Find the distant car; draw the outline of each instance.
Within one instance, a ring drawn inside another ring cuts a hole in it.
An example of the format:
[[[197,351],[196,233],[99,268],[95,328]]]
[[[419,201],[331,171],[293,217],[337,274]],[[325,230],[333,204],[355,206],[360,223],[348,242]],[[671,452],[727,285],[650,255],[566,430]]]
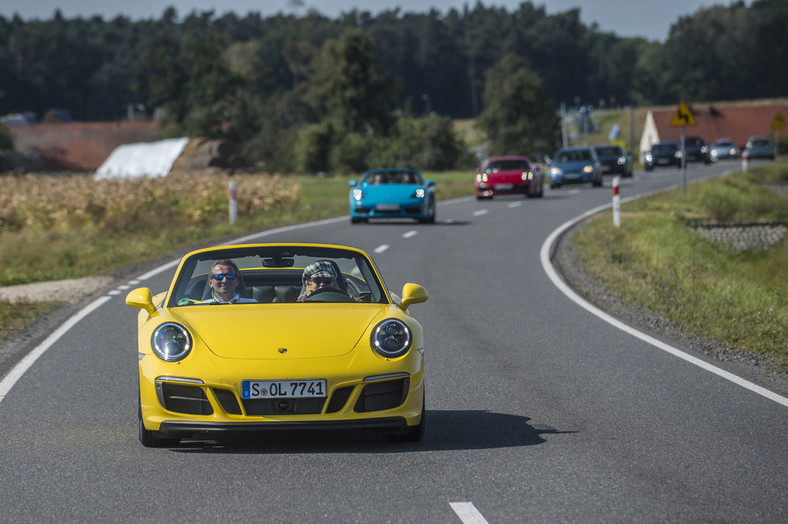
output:
[[[528,157],[522,156],[503,156],[490,158],[484,161],[481,167],[477,168],[475,179],[475,193],[476,199],[491,199],[496,195],[522,194],[528,197],[543,197],[543,174],[541,168],[537,165],[532,164]]]
[[[709,148],[709,157],[712,162],[727,159],[737,159],[739,156],[739,149],[731,139],[725,138],[721,138],[713,142]]]
[[[602,186],[602,167],[592,147],[579,146],[559,149],[550,161],[549,166],[550,187],[555,188],[567,183],[584,183],[589,182],[594,186]]]
[[[602,166],[603,173],[619,174],[626,177],[632,177],[632,158],[622,147],[613,145],[601,145],[593,147]]]
[[[146,286],[129,292],[125,304],[137,308],[138,424],[140,442],[147,447],[175,446],[182,439],[204,434],[219,436],[229,433],[342,428],[380,431],[402,441],[419,441],[425,431],[424,343],[423,326],[408,312],[409,307],[429,299],[423,286],[408,282],[396,294],[387,288],[373,260],[365,252],[351,247],[317,244],[244,244],[205,248],[188,253],[181,261],[167,290],[154,293]],[[227,302],[216,299],[217,286],[230,286],[236,297]],[[216,267],[236,269],[214,273]]]
[[[743,154],[749,159],[758,158],[762,158],[775,159],[775,148],[771,139],[768,137],[757,136],[759,137],[751,137],[746,144]]]
[[[435,184],[432,180],[424,181],[420,172],[412,169],[394,168],[367,170],[358,183],[354,180],[350,181],[349,203],[351,223],[365,222],[372,218],[413,218],[422,223],[434,223],[436,218]]]
[[[658,166],[681,166],[681,153],[679,143],[674,141],[668,141],[654,144],[651,149],[645,153],[644,158],[645,169],[649,171]]]
[[[687,162],[702,162],[707,164],[711,162],[709,154],[708,146],[704,138],[696,136],[689,137],[685,137],[684,144],[684,150]]]

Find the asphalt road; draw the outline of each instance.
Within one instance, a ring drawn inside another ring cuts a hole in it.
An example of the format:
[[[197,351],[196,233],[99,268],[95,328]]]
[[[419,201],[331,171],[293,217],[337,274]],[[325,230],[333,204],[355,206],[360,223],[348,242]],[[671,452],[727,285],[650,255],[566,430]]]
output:
[[[540,262],[540,250],[551,233],[572,218],[611,201],[610,176],[602,189],[586,185],[545,191],[544,199],[499,198],[489,202],[464,199],[439,204],[436,225],[400,221],[351,226],[347,217],[262,233],[242,240],[345,243],[366,249],[380,266],[387,285],[398,293],[406,282],[422,283],[430,293],[429,301],[410,308],[425,326],[427,374],[427,434],[421,443],[402,445],[362,433],[276,433],[251,441],[222,443],[192,442],[173,449],[146,449],[137,440],[136,394],[136,311],[123,304],[127,290],[142,285],[163,290],[174,269],[157,270],[110,290],[37,349],[33,363],[16,367],[0,385],[0,493],[2,522],[190,521],[263,522],[788,522],[788,407],[670,353],[606,322],[572,301],[548,277]],[[658,170],[622,180],[621,198],[681,183],[677,169]],[[736,167],[722,164],[688,166],[689,181]]]

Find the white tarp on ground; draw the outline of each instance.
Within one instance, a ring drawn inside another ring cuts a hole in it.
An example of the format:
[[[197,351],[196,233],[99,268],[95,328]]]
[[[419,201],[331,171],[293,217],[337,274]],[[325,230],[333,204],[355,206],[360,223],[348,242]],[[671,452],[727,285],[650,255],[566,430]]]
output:
[[[97,170],[94,175],[94,179],[134,178],[144,176],[151,178],[165,176],[170,172],[174,163],[183,151],[189,139],[184,137],[147,143],[141,143],[127,144],[117,147]]]

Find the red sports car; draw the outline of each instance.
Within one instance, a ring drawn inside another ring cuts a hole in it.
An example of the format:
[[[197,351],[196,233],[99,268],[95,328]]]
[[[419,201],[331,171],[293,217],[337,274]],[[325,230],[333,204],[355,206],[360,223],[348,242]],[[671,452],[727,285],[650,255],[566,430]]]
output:
[[[484,161],[481,167],[476,169],[475,188],[475,193],[477,200],[486,199],[492,199],[494,195],[522,194],[528,197],[543,197],[543,174],[541,168],[537,165],[532,164],[526,156],[503,156],[490,158]]]

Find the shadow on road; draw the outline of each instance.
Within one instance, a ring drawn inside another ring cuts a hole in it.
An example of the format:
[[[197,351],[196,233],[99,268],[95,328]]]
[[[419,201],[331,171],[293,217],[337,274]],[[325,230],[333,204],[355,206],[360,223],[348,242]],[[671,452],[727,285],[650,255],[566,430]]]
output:
[[[264,453],[268,454],[287,453],[400,453],[446,450],[489,449],[537,445],[546,442],[542,435],[547,434],[574,433],[557,430],[551,426],[529,424],[529,417],[483,411],[461,410],[427,410],[427,430],[423,440],[416,443],[403,443],[393,441],[383,434],[371,431],[276,431],[234,435],[218,440],[185,440],[172,450],[187,453]]]

